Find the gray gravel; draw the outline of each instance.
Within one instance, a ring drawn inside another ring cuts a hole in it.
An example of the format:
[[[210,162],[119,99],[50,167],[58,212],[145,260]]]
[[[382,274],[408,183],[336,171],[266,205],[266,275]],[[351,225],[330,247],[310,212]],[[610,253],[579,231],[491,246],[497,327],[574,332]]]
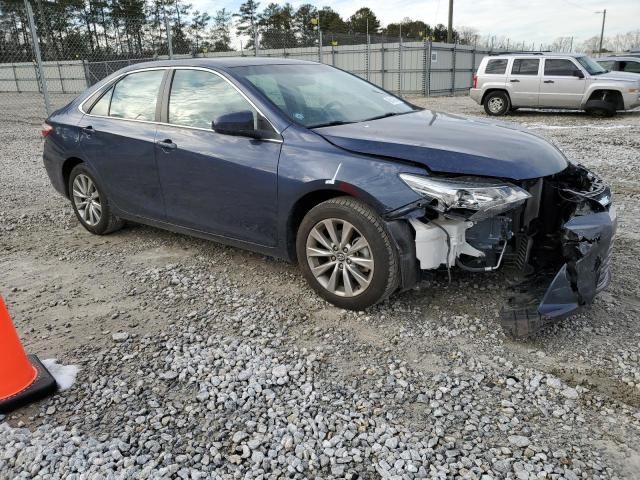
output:
[[[106,237],[91,236],[78,225],[67,202],[55,194],[42,167],[37,127],[28,123],[0,120],[0,293],[5,297],[28,351],[82,367],[74,387],[0,420],[0,478],[65,478],[74,479],[141,478],[516,478],[636,478],[640,467],[640,279],[637,273],[640,266],[640,111],[599,121],[580,113],[519,112],[505,119],[527,125],[558,144],[573,159],[596,169],[612,182],[620,214],[613,284],[590,309],[524,343],[507,339],[499,328],[498,315],[507,279],[498,273],[481,276],[455,272],[451,284],[443,274],[364,313],[347,312],[330,306],[311,292],[293,265],[208,242],[136,225]],[[466,97],[416,100],[439,110],[482,116],[482,110]]]

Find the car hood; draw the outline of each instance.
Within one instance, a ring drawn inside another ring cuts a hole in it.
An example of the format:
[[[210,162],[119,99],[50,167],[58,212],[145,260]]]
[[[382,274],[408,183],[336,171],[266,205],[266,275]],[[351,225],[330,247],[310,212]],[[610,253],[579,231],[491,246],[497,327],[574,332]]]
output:
[[[314,131],[336,146],[353,152],[394,158],[420,164],[433,172],[498,177],[522,180],[552,175],[566,168],[568,164],[566,158],[555,146],[538,136],[515,125],[468,118],[426,110],[366,122],[319,128]]]
[[[617,81],[636,82],[640,82],[640,74],[636,73],[629,72],[615,71],[609,71],[609,72],[602,74],[594,76],[592,77],[596,80],[610,80]]]

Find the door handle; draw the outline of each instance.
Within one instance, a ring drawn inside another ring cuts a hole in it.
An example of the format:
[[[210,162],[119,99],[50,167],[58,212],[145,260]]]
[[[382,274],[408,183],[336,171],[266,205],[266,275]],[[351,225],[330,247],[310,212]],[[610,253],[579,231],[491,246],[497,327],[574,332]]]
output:
[[[177,144],[175,143],[170,139],[165,139],[160,141],[156,141],[156,144],[162,148],[164,150],[173,150],[177,149]]]
[[[517,79],[511,79],[510,82],[514,83],[518,83],[521,81]]]
[[[542,83],[545,83],[550,84],[555,82],[552,80],[546,80]]]
[[[84,127],[82,127],[82,131],[87,135],[91,135],[91,134],[95,133],[95,131],[91,125]]]

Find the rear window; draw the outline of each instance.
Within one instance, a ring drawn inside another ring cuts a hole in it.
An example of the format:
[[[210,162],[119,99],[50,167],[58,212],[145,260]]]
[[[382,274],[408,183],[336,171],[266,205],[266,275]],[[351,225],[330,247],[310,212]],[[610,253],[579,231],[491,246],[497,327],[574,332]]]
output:
[[[504,74],[506,71],[508,60],[506,59],[493,59],[489,60],[486,66],[485,71],[486,74]]]
[[[540,59],[515,59],[512,68],[511,73],[515,75],[537,75],[539,67]]]

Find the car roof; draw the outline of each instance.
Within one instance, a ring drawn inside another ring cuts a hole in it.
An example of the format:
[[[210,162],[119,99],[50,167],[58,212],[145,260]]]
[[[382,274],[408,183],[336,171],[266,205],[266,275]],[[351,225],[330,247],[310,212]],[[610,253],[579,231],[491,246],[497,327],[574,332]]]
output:
[[[275,57],[249,57],[235,56],[233,57],[195,58],[190,58],[170,60],[159,60],[136,63],[122,69],[123,72],[142,68],[179,66],[189,66],[214,68],[224,70],[236,67],[248,66],[271,65],[314,65],[318,63],[316,62]]]
[[[506,57],[528,57],[532,58],[557,57],[571,57],[575,58],[585,56],[585,54],[577,53],[567,53],[545,52],[508,52],[502,53],[491,54],[485,57],[490,59]]]
[[[600,57],[595,60],[598,61],[602,61],[600,60],[609,61],[631,61],[640,62],[640,58],[638,57],[626,56],[610,56],[606,57]]]

